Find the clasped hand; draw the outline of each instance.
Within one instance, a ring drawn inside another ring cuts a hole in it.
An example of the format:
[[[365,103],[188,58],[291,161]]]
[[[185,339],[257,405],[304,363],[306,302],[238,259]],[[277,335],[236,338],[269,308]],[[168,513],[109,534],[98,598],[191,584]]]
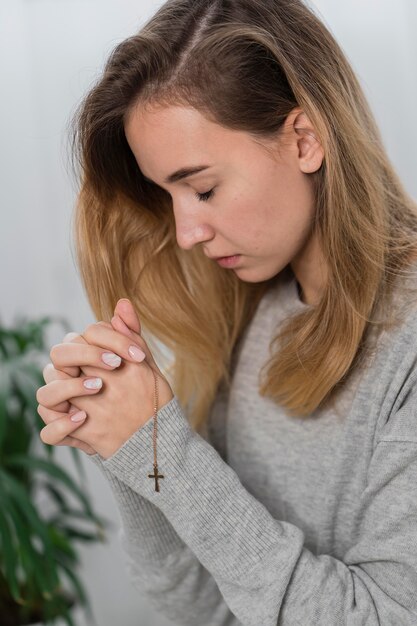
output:
[[[44,443],[52,445],[66,445],[79,448],[89,454],[99,453],[105,460],[116,452],[135,432],[154,416],[155,371],[158,385],[158,411],[174,397],[169,383],[159,369],[146,343],[140,334],[141,329],[139,320],[130,301],[122,298],[115,307],[115,314],[110,323],[101,321],[90,325],[80,334],[68,332],[62,343],[53,346],[50,353],[51,362],[44,367],[43,376],[46,384],[37,390],[38,412],[46,425],[40,432],[40,438]],[[121,357],[120,364],[108,365],[101,358],[107,351]],[[89,389],[82,384],[87,380],[99,378],[103,381],[100,387]],[[72,422],[70,417],[80,411],[85,411],[87,417],[81,422]],[[145,354],[144,360],[137,360],[138,349]],[[129,351],[132,345],[137,350]]]

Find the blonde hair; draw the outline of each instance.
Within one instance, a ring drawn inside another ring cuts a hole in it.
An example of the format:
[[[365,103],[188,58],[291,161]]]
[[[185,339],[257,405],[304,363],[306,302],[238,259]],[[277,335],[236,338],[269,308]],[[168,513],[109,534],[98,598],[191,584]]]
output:
[[[271,343],[276,349],[261,371],[264,377],[258,393],[273,399],[294,416],[306,417],[329,401],[365,355],[366,338],[371,325],[383,329],[391,328],[395,318],[378,319],[377,311],[388,311],[398,277],[414,298],[415,278],[410,272],[409,258],[417,252],[417,206],[405,191],[386,154],[377,126],[355,75],[337,42],[311,9],[298,0],[168,0],[137,33],[117,45],[107,61],[102,76],[85,97],[73,118],[72,153],[81,171],[74,225],[77,259],[87,297],[97,319],[110,319],[117,299],[125,296],[132,300],[141,321],[144,337],[156,354],[160,354],[158,341],[174,354],[174,361],[166,376],[195,429],[204,425],[220,385],[230,386],[236,349],[263,295],[276,281],[287,276],[288,267],[275,278],[259,283],[246,283],[205,257],[201,249],[183,250],[176,244],[175,227],[170,194],[145,180],[125,138],[124,123],[133,106],[192,106],[208,118],[228,128],[245,131],[260,142],[278,139],[286,117],[297,105],[307,114],[325,151],[323,164],[313,176],[316,210],[312,231],[318,236],[328,270],[328,282],[319,303],[296,313],[279,330]]]

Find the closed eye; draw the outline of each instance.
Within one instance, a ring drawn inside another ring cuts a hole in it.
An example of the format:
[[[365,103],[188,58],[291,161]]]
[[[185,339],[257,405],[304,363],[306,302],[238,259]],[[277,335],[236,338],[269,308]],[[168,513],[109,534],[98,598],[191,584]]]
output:
[[[213,189],[209,191],[201,194],[197,192],[195,195],[200,201],[207,201],[214,196],[214,189]]]
[[[214,194],[214,187],[213,189],[207,192],[201,194],[197,192],[195,195],[200,201],[204,201],[205,202],[212,198]],[[150,179],[146,177],[143,178],[152,186],[159,187],[159,186]],[[160,187],[162,190],[163,188]]]

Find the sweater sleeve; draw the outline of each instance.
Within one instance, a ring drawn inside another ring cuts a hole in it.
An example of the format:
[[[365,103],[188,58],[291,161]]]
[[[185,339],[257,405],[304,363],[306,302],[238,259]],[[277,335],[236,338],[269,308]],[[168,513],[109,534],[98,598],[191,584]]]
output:
[[[214,613],[204,612],[181,623],[203,626],[223,626],[240,623],[246,626],[291,626],[302,624],[322,626],[340,624],[355,626],[409,626],[417,624],[417,502],[415,486],[417,482],[417,411],[415,401],[401,408],[377,443],[370,463],[367,486],[363,494],[363,513],[357,542],[348,549],[342,560],[327,554],[316,555],[304,547],[304,534],[296,525],[273,518],[264,506],[245,489],[234,470],[226,463],[212,445],[190,427],[176,396],[158,412],[158,467],[164,478],[160,480],[160,492],[155,491],[154,480],[148,478],[153,463],[152,435],[153,417],[139,429],[109,459],[102,459],[103,467],[159,510],[191,551],[186,550],[176,539],[178,549],[169,562],[177,567],[178,580],[167,583],[181,586],[181,576],[187,576],[192,585],[186,610],[193,614],[194,594],[205,593],[216,582],[229,611],[218,595],[213,603]],[[408,434],[405,441],[394,429],[398,422]],[[135,552],[133,540],[131,555],[141,569],[140,552]],[[175,607],[177,603],[175,588],[168,601]],[[413,429],[414,437],[404,425],[404,420]],[[196,556],[202,567],[191,556]]]
[[[155,611],[183,626],[216,623],[228,626],[237,626],[241,624],[230,611],[213,577],[200,562],[192,551],[184,542],[159,508],[126,484],[108,469],[99,453],[88,457],[95,464],[99,467],[110,485],[120,516],[122,525],[118,533],[118,538],[123,551],[126,567],[133,585],[144,594]],[[219,392],[212,408],[209,429],[205,435],[225,459],[223,418],[227,396]],[[158,434],[160,417],[158,412]]]

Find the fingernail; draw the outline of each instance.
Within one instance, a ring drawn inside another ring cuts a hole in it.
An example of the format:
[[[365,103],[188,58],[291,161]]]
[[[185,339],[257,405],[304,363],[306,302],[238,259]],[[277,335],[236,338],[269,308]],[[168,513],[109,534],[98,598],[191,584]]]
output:
[[[139,362],[143,361],[146,357],[145,353],[140,349],[137,347],[133,345],[129,347],[128,351],[131,357],[135,360]]]
[[[79,422],[84,420],[86,417],[87,416],[85,411],[82,410],[75,413],[70,417],[71,421],[75,422]]]
[[[102,358],[103,362],[112,367],[116,367],[120,366],[121,362],[121,357],[115,354],[110,352],[107,352],[102,354],[101,358]]]
[[[102,385],[102,379],[100,378],[90,378],[92,379],[87,379],[83,381],[84,386],[88,389],[99,389]]]

